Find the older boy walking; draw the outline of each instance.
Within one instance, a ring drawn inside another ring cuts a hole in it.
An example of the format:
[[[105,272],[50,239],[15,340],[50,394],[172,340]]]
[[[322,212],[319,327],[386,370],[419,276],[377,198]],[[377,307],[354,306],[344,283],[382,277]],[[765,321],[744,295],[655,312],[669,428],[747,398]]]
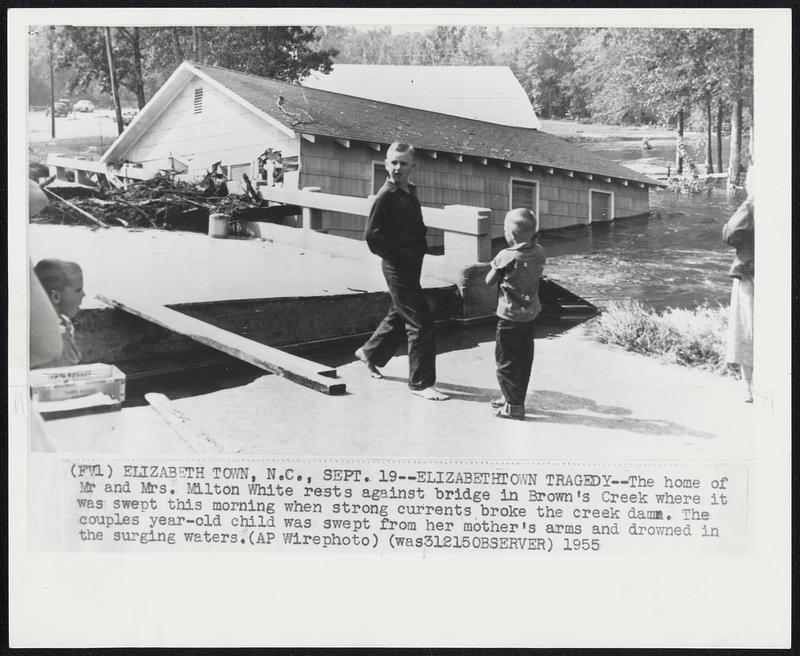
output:
[[[378,193],[369,216],[365,233],[365,239],[371,251],[382,258],[382,268],[390,293],[392,305],[388,313],[365,344],[354,355],[368,367],[373,377],[382,378],[378,367],[383,367],[396,352],[406,335],[408,340],[409,374],[408,385],[412,393],[430,400],[445,400],[450,398],[435,388],[436,374],[435,365],[436,349],[433,317],[422,292],[420,278],[423,259],[427,250],[426,231],[414,185],[409,182],[409,178],[416,165],[414,148],[408,144],[396,142],[390,146],[386,156],[385,167],[389,178]]]

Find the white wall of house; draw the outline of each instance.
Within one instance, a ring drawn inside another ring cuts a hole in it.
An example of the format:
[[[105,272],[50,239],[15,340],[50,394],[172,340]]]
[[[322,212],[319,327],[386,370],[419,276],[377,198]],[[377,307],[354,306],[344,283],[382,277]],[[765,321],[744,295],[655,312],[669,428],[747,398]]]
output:
[[[213,163],[221,161],[223,166],[255,163],[259,155],[269,148],[281,150],[284,157],[299,154],[299,138],[287,136],[203,80],[195,77],[185,85],[166,109],[124,155],[125,159],[141,163],[146,168],[170,168],[170,156],[187,165],[189,175],[203,175]]]

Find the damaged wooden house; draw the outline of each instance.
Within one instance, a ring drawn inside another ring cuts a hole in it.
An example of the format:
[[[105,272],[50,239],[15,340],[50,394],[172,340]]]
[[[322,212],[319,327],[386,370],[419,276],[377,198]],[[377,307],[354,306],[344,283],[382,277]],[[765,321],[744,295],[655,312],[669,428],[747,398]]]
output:
[[[184,61],[95,165],[97,170],[118,168],[122,162],[140,178],[164,169],[180,172],[181,177],[203,177],[216,162],[231,182],[238,183],[243,173],[263,186],[277,184],[290,189],[317,188],[321,193],[363,198],[375,193],[385,179],[383,161],[388,144],[398,139],[414,144],[418,152],[415,180],[421,203],[428,207],[467,206],[491,209],[491,237],[501,238],[503,216],[509,208],[528,206],[537,213],[543,230],[639,215],[649,211],[649,190],[663,184],[540,130],[465,118],[277,81],[213,66]],[[316,229],[329,234],[361,239],[365,217],[324,210]],[[431,236],[433,246],[443,238],[434,229]]]

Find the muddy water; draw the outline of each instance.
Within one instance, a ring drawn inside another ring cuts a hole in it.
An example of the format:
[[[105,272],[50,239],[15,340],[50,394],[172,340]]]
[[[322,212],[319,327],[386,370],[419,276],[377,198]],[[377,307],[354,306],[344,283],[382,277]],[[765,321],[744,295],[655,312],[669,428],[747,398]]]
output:
[[[702,194],[690,196],[659,190],[650,191],[651,217],[616,220],[610,223],[574,227],[542,233],[541,241],[548,255],[547,276],[601,307],[613,300],[633,299],[658,310],[668,306],[689,308],[704,302],[727,304],[730,292],[730,278],[726,275],[734,252],[721,241],[721,228],[745,197],[742,191],[729,196],[721,181],[710,195]],[[581,144],[619,163],[652,175],[654,167],[665,173],[674,156],[674,145],[658,144],[650,151],[644,151],[637,145],[626,141],[597,144]]]

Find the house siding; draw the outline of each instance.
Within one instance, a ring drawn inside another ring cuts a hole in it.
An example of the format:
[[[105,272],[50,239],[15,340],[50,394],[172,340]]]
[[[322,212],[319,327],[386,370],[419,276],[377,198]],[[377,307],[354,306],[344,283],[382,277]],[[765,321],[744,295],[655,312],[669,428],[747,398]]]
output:
[[[510,169],[495,161],[489,161],[486,165],[466,156],[462,162],[440,152],[436,160],[418,151],[416,168],[413,177],[421,204],[436,207],[457,204],[491,208],[492,212],[492,237],[503,236],[503,219],[510,206],[511,180],[536,182],[539,186],[539,205],[540,227],[545,230],[589,223],[589,189],[613,192],[615,201],[615,219],[640,214],[649,210],[649,191],[632,183],[626,185],[581,177],[527,171],[524,167],[512,165]],[[353,142],[348,149],[337,142],[317,139],[315,143],[303,142],[301,146],[301,162],[300,185],[319,187],[326,193],[364,197],[372,193],[372,162],[385,159],[385,146],[380,153],[363,144]],[[336,213],[323,213],[323,229],[332,234],[361,239],[366,218]],[[431,229],[429,241],[433,247],[442,244],[440,232]]]
[[[253,163],[268,147],[281,150],[284,156],[299,155],[298,138],[288,136],[206,82],[196,78],[187,83],[149,129],[126,152],[126,159],[142,163],[146,168],[169,168],[171,155],[189,165],[188,175],[204,174],[213,163],[221,161],[223,165]],[[194,114],[195,88],[203,86],[202,112]]]

